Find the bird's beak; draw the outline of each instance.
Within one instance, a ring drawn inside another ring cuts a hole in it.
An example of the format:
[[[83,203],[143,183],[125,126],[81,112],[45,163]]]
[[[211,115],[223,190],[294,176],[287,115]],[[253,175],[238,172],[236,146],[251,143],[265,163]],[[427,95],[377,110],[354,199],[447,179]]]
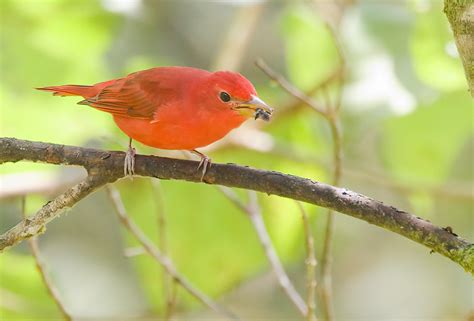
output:
[[[260,118],[266,121],[270,120],[274,108],[269,107],[266,103],[256,96],[252,95],[252,97],[250,100],[240,103],[235,107],[233,109],[238,111],[241,114],[248,117],[253,117],[256,119]]]

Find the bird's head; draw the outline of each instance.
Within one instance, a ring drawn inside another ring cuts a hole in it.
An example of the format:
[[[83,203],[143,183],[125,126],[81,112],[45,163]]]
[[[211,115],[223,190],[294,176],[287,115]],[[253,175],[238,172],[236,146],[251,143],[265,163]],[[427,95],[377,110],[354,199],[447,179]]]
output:
[[[226,71],[219,71],[211,74],[208,80],[205,94],[206,96],[205,103],[221,110],[225,110],[247,118],[251,117],[255,119],[260,118],[268,122],[274,110],[258,97],[255,89],[250,81],[238,73]]]

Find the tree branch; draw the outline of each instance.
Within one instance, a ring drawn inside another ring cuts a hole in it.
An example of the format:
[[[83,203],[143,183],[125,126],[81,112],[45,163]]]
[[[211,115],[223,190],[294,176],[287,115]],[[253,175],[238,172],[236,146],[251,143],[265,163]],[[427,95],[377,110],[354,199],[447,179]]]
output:
[[[449,21],[454,34],[456,45],[464,67],[466,77],[471,96],[474,97],[474,40],[473,36],[474,32],[474,2],[467,0],[444,0],[444,11]]]
[[[352,191],[318,182],[308,179],[272,171],[254,169],[233,164],[213,164],[204,177],[206,183],[242,188],[302,201],[335,210],[399,234],[423,245],[457,263],[470,273],[474,274],[474,244],[455,235],[450,228],[441,228],[419,217]],[[48,203],[32,217],[22,221],[0,237],[0,251],[21,241],[42,232],[46,223],[58,216],[60,210],[71,206],[107,182],[112,182],[123,177],[124,152],[109,151],[29,141],[12,138],[0,138],[0,163],[15,162],[22,160],[59,164],[83,166],[89,171],[89,177]],[[196,182],[200,182],[200,173],[197,169],[198,162],[152,156],[136,155],[135,174],[142,176],[157,177],[163,179],[175,179]]]
[[[271,79],[279,84],[285,91],[311,108],[325,118],[330,128],[333,142],[333,161],[334,165],[332,185],[338,186],[342,175],[342,137],[339,118],[339,114],[341,106],[345,66],[345,60],[340,42],[334,30],[328,24],[328,29],[333,35],[339,58],[339,65],[342,73],[336,88],[335,103],[331,103],[330,96],[326,87],[323,92],[325,100],[325,104],[321,105],[312,98],[294,86],[281,75],[272,70],[261,58],[256,62],[257,66]],[[319,288],[320,295],[325,318],[328,321],[332,321],[334,318],[333,297],[332,292],[332,245],[335,226],[334,217],[334,213],[332,209],[328,209],[325,230],[325,234],[321,259],[321,277],[322,281]]]
[[[33,216],[25,218],[19,223],[4,234],[0,236],[0,251],[2,251],[6,248],[15,245],[23,240],[34,236],[43,233],[45,229],[45,225],[61,214],[64,209],[70,208],[75,204],[98,188],[105,184],[105,182],[102,177],[88,176],[85,180],[67,190],[58,196],[53,200],[48,202]],[[0,157],[4,157],[2,153]]]
[[[284,89],[291,95],[297,99],[303,104],[310,106],[313,110],[325,118],[327,118],[328,114],[324,107],[307,95],[302,91],[295,87],[290,83],[283,77],[274,71],[267,65],[263,59],[260,58],[255,61],[256,66],[262,70],[266,75]]]

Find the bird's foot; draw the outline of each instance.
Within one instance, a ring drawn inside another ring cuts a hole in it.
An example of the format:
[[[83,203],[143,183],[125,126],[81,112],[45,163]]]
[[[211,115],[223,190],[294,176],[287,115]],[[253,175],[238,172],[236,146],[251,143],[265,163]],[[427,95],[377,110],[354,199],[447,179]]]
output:
[[[135,174],[134,170],[135,162],[136,149],[129,145],[124,161],[124,176],[127,177],[127,176],[131,179],[133,180],[133,175]]]
[[[212,161],[211,158],[210,158],[204,154],[196,150],[192,150],[193,153],[201,158],[200,162],[197,169],[198,170],[202,168],[202,174],[200,180],[201,182],[204,181],[204,177],[207,171],[211,166],[212,165]]]

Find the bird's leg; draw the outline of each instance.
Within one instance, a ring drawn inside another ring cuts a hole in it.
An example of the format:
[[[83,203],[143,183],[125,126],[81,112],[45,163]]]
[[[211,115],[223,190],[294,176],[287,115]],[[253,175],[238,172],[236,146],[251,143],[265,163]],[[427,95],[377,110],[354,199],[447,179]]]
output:
[[[200,162],[198,166],[198,171],[202,166],[202,173],[200,181],[201,180],[202,182],[207,171],[207,169],[211,167],[212,163],[210,158],[204,154],[196,150],[191,150],[192,153],[200,157],[201,158]]]
[[[128,150],[127,150],[124,162],[124,176],[129,176],[133,180],[135,161],[136,149],[132,147],[132,138],[130,138],[129,143]]]

